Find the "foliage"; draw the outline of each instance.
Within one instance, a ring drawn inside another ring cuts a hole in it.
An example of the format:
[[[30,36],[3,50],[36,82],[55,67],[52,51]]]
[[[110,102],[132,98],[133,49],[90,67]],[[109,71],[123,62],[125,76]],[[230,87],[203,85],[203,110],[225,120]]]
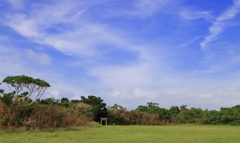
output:
[[[101,97],[97,97],[92,95],[89,95],[87,98],[83,96],[81,96],[81,100],[80,101],[84,103],[88,104],[92,106],[92,112],[94,117],[94,121],[99,122],[101,117],[105,117],[107,116],[107,112],[106,103],[103,102],[103,98],[102,100]]]
[[[4,91],[3,89],[0,89],[0,96],[3,95]],[[1,82],[0,84],[1,86]]]
[[[134,110],[129,111],[121,105],[115,104],[106,108],[106,104],[101,97],[90,95],[87,97],[81,96],[81,100],[69,100],[68,98],[64,97],[59,100],[53,98],[39,99],[50,85],[46,81],[22,75],[23,76],[12,76],[6,77],[3,81],[3,83],[7,84],[11,92],[9,93],[4,93],[4,90],[0,89],[0,128],[4,129],[9,128],[41,129],[48,128],[89,125],[94,126],[95,122],[89,123],[91,121],[99,122],[101,117],[108,117],[108,124],[117,125],[155,125],[178,124],[187,124],[191,123],[204,124],[210,124],[214,125],[219,124],[240,125],[240,104],[233,107],[221,107],[219,111],[197,108],[187,108],[187,105],[177,106],[173,106],[168,109],[159,107],[159,103],[148,102],[146,105],[140,105]],[[30,98],[36,91],[37,95],[33,100]]]
[[[23,102],[15,101],[10,105],[6,105],[5,103],[1,102],[0,103],[0,128],[5,129],[14,128],[35,129],[55,128],[58,127],[79,126],[88,125],[88,122],[92,120],[92,117],[82,113],[82,112],[77,111],[79,110],[75,108],[70,109],[66,108],[56,105],[44,105],[37,103],[32,104],[30,105],[25,101]]]
[[[48,87],[50,87],[50,84],[43,80],[37,79],[35,79],[31,77],[23,75],[19,76],[9,76],[4,79],[3,80],[2,82],[6,84],[8,84],[7,85],[14,95],[13,100],[18,101],[20,101],[31,97],[33,93],[37,93],[35,97],[31,103],[31,104],[42,96],[45,92]]]
[[[108,108],[108,123],[114,125],[116,124],[119,125],[125,124],[124,117],[122,114],[126,111],[126,108],[122,107],[121,105],[115,104],[114,105],[110,107],[109,105]]]
[[[80,103],[74,104],[70,107],[74,110],[78,110],[81,114],[88,116],[93,116],[92,109],[93,109],[91,105],[81,102]]]
[[[45,98],[47,99],[43,99],[39,101],[40,104],[49,105],[58,105],[59,104],[59,100],[57,100],[53,98]]]
[[[98,127],[102,127],[102,125],[94,121],[90,121],[92,122],[89,122],[89,126],[92,127],[96,127],[94,128]]]
[[[12,92],[8,93],[4,93],[4,90],[0,90],[0,107],[0,129],[12,129],[16,128],[33,129],[41,129],[61,127],[76,126],[87,126],[92,119],[92,106],[82,102],[77,104],[72,103],[66,98],[62,98],[61,100],[57,100],[53,98],[39,99],[50,85],[50,84],[43,80],[37,79],[23,75],[21,76],[12,76],[6,77],[3,81],[3,83],[6,83]],[[30,99],[33,93],[37,93],[34,100]]]
[[[159,120],[158,114],[153,113],[149,113],[137,110],[129,111],[125,110],[127,109],[123,107],[120,105],[116,104],[112,105],[114,106],[108,107],[108,123],[114,125],[116,124],[121,125],[157,125],[161,124],[161,120]]]
[[[158,106],[159,104],[151,102],[148,102],[146,106],[141,105],[136,108],[136,110],[130,111],[128,111],[123,107],[119,105],[115,104],[111,107],[108,107],[108,112],[109,122],[112,124],[117,124],[122,125],[126,124],[130,125],[134,124],[141,125],[151,125],[164,124],[175,123],[179,124],[184,123],[190,123],[211,124],[238,124],[239,122],[237,119],[239,111],[238,113],[235,109],[233,114],[233,111],[227,108],[228,109],[222,108],[221,112],[217,111],[213,111],[203,110],[199,108],[192,108],[188,109],[186,104],[179,107],[177,106],[173,106],[169,109],[162,108]],[[218,114],[223,114],[220,118]],[[233,117],[237,117],[234,120]],[[225,111],[225,113],[222,112]]]

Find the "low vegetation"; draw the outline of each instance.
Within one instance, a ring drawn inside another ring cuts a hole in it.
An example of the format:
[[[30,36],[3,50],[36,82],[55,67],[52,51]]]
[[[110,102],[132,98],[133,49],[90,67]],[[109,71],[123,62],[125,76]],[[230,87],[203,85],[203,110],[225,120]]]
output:
[[[100,97],[90,95],[87,97],[81,96],[79,100],[70,100],[67,98],[63,98],[59,100],[51,98],[41,99],[40,98],[51,85],[45,81],[23,75],[21,76],[14,76],[6,77],[2,82],[6,84],[12,92],[4,94],[4,90],[0,90],[0,129],[15,129],[17,128],[29,130],[42,130],[50,128],[78,126],[88,126],[92,124],[91,121],[99,122],[101,117],[108,117],[108,124],[113,125],[157,125],[180,124],[187,124],[191,123],[198,124],[209,124],[214,125],[219,124],[240,125],[240,105],[238,105],[228,108],[221,107],[219,111],[213,110],[204,110],[200,108],[187,108],[187,105],[177,106],[173,106],[168,109],[159,107],[159,103],[148,102],[147,105],[140,105],[134,110],[130,111],[120,105],[116,104],[112,106],[107,106]]]
[[[32,104],[30,105],[26,102],[15,102],[9,105],[3,104],[5,103],[0,102],[0,128],[3,129],[11,129],[18,128],[27,129],[32,129],[36,130],[50,128],[62,127],[75,126],[86,126],[92,119],[92,117],[88,116],[87,115],[83,113],[78,111],[78,109],[70,108],[66,108],[59,106],[54,105],[50,105]]]

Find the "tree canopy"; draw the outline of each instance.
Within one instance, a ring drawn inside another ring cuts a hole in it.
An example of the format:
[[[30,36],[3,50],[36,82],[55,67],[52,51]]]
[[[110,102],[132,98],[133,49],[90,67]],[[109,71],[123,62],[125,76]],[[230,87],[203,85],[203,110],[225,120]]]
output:
[[[94,116],[94,120],[97,121],[101,120],[100,119],[100,117],[105,117],[107,116],[107,112],[106,103],[103,102],[103,98],[102,100],[101,97],[97,97],[92,95],[89,95],[87,98],[83,96],[81,96],[81,100],[80,101],[87,104],[92,105],[92,111]]]
[[[19,76],[21,75],[17,76],[9,76],[4,79],[3,80],[2,82],[6,84],[12,92],[14,95],[14,96],[13,100],[18,101],[20,101],[24,99],[30,98],[33,94],[33,93],[37,93],[36,94],[32,102],[33,102],[40,98],[45,92],[47,88],[51,86],[48,82],[45,81],[38,78],[36,79],[33,78],[28,76],[23,75]]]

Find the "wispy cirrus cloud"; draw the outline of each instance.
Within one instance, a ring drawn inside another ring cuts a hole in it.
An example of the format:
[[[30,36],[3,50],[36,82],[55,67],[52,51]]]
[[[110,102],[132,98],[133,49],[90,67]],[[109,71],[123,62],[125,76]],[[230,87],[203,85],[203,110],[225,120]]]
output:
[[[197,37],[190,39],[183,43],[182,42],[178,48],[182,48],[185,47],[199,39],[203,37],[201,36],[197,36]]]
[[[93,95],[102,97],[109,105],[117,103],[132,109],[149,101],[159,102],[161,106],[168,107],[172,105],[180,105],[185,104],[197,107],[211,107],[215,109],[221,106],[223,101],[229,102],[223,105],[230,106],[237,101],[238,86],[235,82],[239,74],[237,70],[230,76],[229,72],[237,63],[232,64],[234,60],[239,60],[237,48],[233,48],[233,60],[226,60],[229,56],[226,49],[218,55],[217,51],[209,54],[210,60],[202,62],[203,54],[199,48],[199,39],[203,37],[203,32],[214,19],[213,13],[220,13],[215,11],[215,7],[211,9],[202,9],[202,7],[197,5],[199,11],[192,12],[191,9],[195,2],[185,6],[183,0],[178,1],[156,0],[121,0],[123,1],[111,0],[92,1],[86,0],[65,0],[60,2],[56,0],[51,0],[47,1],[26,1],[26,6],[29,10],[25,9],[21,10],[14,8],[5,9],[0,13],[1,17],[0,29],[6,36],[0,36],[0,44],[2,44],[0,56],[1,66],[6,67],[0,70],[0,76],[25,74],[31,76],[46,79],[52,86],[44,96],[59,98],[66,97],[79,99],[80,96]],[[8,39],[13,43],[10,47],[4,45]],[[183,9],[185,10],[180,15],[183,18],[179,19],[179,11]],[[198,22],[189,22],[189,20],[198,20]],[[227,20],[219,20],[222,24]]]
[[[76,5],[61,3],[62,4],[50,5],[45,4],[37,5],[33,5],[33,12],[29,14],[21,13],[9,14],[6,24],[15,30],[15,31],[33,41],[38,43],[50,45],[59,50],[68,54],[72,54],[91,45],[90,39],[86,40],[87,35],[97,34],[92,31],[99,29],[94,29],[94,27],[90,27],[93,29],[85,28],[83,23],[78,23],[81,25],[76,26],[74,24],[80,15],[85,12],[86,8],[80,10],[76,8]],[[83,53],[87,54],[88,52],[81,51],[76,53]],[[58,26],[62,24],[64,26]],[[90,48],[85,48],[88,49]]]
[[[165,10],[168,5],[172,4],[172,3],[166,0],[141,0],[136,3],[135,2],[134,9],[134,10],[128,12],[127,14],[137,15],[142,16],[150,16],[155,13],[155,12]]]
[[[23,9],[25,4],[24,0],[7,0],[7,2],[8,2],[16,9]]]
[[[47,66],[52,64],[52,58],[46,54],[44,53],[37,53],[32,50],[26,50],[26,58],[27,56],[30,60],[35,61],[39,64],[43,66]]]
[[[211,13],[207,11],[193,12],[187,11],[183,11],[185,12],[181,12],[180,14],[183,18],[191,20],[203,18],[209,20],[209,19],[213,19],[214,18],[211,14]]]
[[[10,27],[30,41],[38,43],[43,45],[46,44],[51,46],[67,55],[82,57],[101,57],[106,53],[116,50],[117,51],[132,51],[136,53],[137,65],[129,68],[127,65],[123,65],[114,67],[108,65],[112,63],[106,63],[106,65],[101,68],[96,65],[87,65],[90,69],[87,71],[89,76],[95,77],[104,82],[105,86],[109,86],[115,90],[118,85],[122,84],[126,86],[126,84],[134,88],[134,97],[141,92],[139,91],[145,92],[140,87],[145,82],[149,80],[147,71],[151,69],[149,66],[150,62],[156,60],[156,56],[153,55],[153,51],[148,48],[149,44],[136,42],[134,38],[130,40],[127,35],[128,32],[109,25],[99,23],[94,23],[83,15],[88,12],[88,8],[86,6],[75,8],[75,5],[63,3],[59,3],[54,5],[47,5],[43,4],[39,5],[33,4],[34,8],[33,13],[16,13],[7,15],[6,25]],[[41,65],[51,65],[52,58],[43,53],[37,53],[32,50],[27,50],[27,57]],[[141,1],[135,8],[139,9],[138,14],[143,14],[148,11],[150,7],[152,8],[148,14],[152,14],[158,7],[149,1],[145,2]],[[112,48],[101,50],[101,46],[108,46]],[[95,60],[91,63],[101,63],[103,62]],[[120,90],[128,91],[126,88],[120,88]],[[112,86],[116,80],[118,84]],[[126,92],[124,97],[130,95]],[[84,66],[84,60],[80,61]],[[164,57],[162,52],[160,57]],[[148,64],[144,62],[148,60]],[[118,72],[116,74],[115,68]],[[117,78],[122,76],[124,78]],[[156,47],[155,45],[150,47]],[[59,92],[53,92],[54,94]],[[130,79],[127,81],[123,80]],[[86,93],[90,91],[85,91]],[[141,85],[139,85],[140,81]]]
[[[128,1],[124,0],[120,2],[118,1],[112,0],[114,1],[109,1],[110,5],[104,9],[103,8],[104,13],[105,14],[100,16],[102,17],[106,17],[110,18],[117,17],[126,17],[124,18],[134,17],[140,19],[144,19],[153,16],[158,13],[171,13],[173,8],[175,8],[175,10],[177,6],[180,1],[174,1],[174,2],[166,0],[136,0]]]
[[[0,66],[5,68],[1,68],[0,71],[2,73],[7,74],[7,73],[12,75],[21,73],[23,74],[24,72],[32,70],[32,67],[34,66],[31,66],[31,68],[26,69],[26,66],[33,65],[36,67],[43,66],[48,66],[52,65],[52,59],[49,55],[42,53],[38,53],[32,50],[22,50],[17,48],[0,46],[1,53],[0,54],[0,60],[5,62],[2,62]],[[12,58],[9,58],[10,57]]]
[[[128,31],[121,30],[113,26],[99,23],[93,24],[94,22],[84,15],[88,12],[88,6],[81,6],[81,4],[58,3],[53,5],[43,4],[39,5],[33,4],[34,11],[30,14],[21,13],[9,14],[6,24],[16,31],[20,34],[28,38],[33,41],[41,44],[45,44],[49,45],[66,54],[70,55],[91,57],[99,54],[101,55],[102,51],[97,48],[100,45],[115,45],[115,47],[120,47],[129,50],[135,50],[141,53],[146,55],[140,47],[139,44],[135,44],[134,40],[128,40],[127,35]],[[135,8],[134,13],[142,15],[150,15],[154,13],[160,7],[166,3],[166,0],[162,0],[156,1],[149,0],[147,1],[143,1],[137,2],[133,4]],[[128,15],[134,14],[130,12]],[[88,5],[90,7],[92,6]]]
[[[209,43],[217,38],[218,35],[221,34],[225,27],[227,27],[226,22],[231,19],[235,17],[240,11],[240,0],[234,0],[234,2],[233,6],[228,9],[224,12],[218,17],[216,19],[210,27],[209,30],[209,34],[211,35],[206,36],[202,42],[200,44],[201,48],[206,48],[208,44]]]

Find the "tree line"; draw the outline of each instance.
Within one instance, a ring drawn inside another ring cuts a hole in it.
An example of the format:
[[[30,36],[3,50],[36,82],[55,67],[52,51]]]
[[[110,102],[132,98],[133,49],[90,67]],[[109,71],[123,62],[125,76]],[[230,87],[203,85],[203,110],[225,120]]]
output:
[[[4,94],[4,90],[0,89],[0,128],[4,129],[9,128],[41,129],[50,128],[74,126],[87,126],[90,121],[99,122],[101,117],[108,117],[108,124],[115,125],[156,125],[179,124],[187,124],[191,123],[204,124],[213,124],[211,125],[221,124],[240,125],[240,104],[229,108],[221,107],[219,111],[196,108],[187,108],[187,105],[177,106],[173,106],[168,109],[159,107],[159,103],[148,102],[146,105],[139,105],[135,110],[128,110],[120,105],[116,104],[112,106],[108,106],[101,97],[90,95],[88,97],[80,96],[80,100],[70,100],[67,98],[61,98],[60,100],[52,98],[41,99],[41,97],[51,85],[45,81],[40,79],[35,79],[28,76],[23,75],[19,76],[10,76],[5,78],[2,82],[6,84],[12,92]]]

